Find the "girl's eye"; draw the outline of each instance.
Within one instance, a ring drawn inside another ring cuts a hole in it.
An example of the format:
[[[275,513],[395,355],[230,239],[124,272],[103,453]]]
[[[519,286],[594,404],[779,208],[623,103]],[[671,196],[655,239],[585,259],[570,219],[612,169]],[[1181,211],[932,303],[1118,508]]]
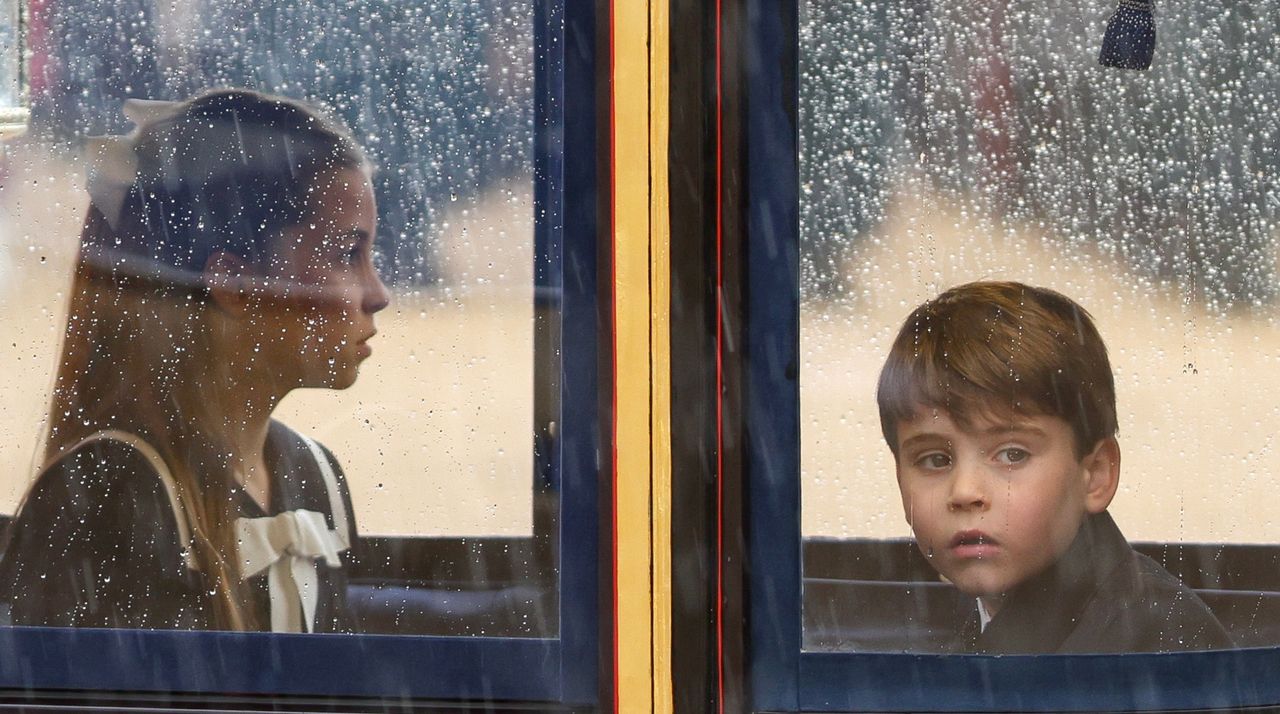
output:
[[[1030,453],[1024,449],[1017,447],[1011,447],[1000,450],[997,454],[997,459],[1001,464],[1012,466],[1024,462],[1030,457]]]
[[[934,452],[923,455],[915,462],[921,467],[928,470],[939,470],[947,468],[951,463],[951,459],[949,455],[941,452]]]

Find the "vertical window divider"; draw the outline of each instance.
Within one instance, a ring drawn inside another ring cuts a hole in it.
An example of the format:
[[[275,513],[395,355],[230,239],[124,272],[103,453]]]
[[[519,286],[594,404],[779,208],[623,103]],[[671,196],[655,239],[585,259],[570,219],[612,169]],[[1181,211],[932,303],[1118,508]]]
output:
[[[667,204],[667,11],[662,0],[647,2],[613,2],[611,22],[612,52],[611,132],[613,224],[613,367],[615,376],[613,489],[614,704],[622,710],[664,712],[671,710],[670,529],[670,497],[669,222]]]
[[[671,487],[672,473],[671,440],[670,272],[671,268],[668,158],[670,121],[669,20],[669,0],[649,0],[649,132],[650,292],[651,455],[650,460],[651,498],[650,513],[652,613],[652,647],[651,670],[654,713],[672,712],[672,676]]]

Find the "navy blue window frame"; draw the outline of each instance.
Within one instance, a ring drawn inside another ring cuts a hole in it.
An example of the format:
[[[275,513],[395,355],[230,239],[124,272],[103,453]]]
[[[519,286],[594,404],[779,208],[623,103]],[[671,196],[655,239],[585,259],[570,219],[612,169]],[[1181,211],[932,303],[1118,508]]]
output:
[[[590,706],[598,699],[598,457],[599,451],[597,286],[596,5],[589,0],[537,0],[535,7],[535,300],[540,308],[558,309],[558,426],[551,454],[535,454],[541,481],[559,497],[559,637],[549,638],[460,637],[192,632],[16,627],[0,629],[0,691],[84,693],[147,692],[281,696],[385,698],[400,703],[411,701],[535,702]]]
[[[799,267],[798,0],[748,0],[744,59],[747,88],[746,106],[747,302],[745,319],[749,592],[749,680],[754,711],[1113,711],[1230,709],[1280,704],[1280,648],[1172,654],[991,656],[802,652],[802,590],[800,517],[799,310]]]

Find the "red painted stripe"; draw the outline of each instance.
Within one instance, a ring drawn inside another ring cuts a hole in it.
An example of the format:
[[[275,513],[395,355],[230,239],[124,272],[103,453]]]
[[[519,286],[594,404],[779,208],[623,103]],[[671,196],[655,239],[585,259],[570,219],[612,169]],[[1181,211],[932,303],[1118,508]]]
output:
[[[716,627],[717,709],[722,714],[724,710],[724,679],[723,594],[723,507],[724,479],[723,456],[723,363],[722,356],[723,334],[723,266],[722,243],[723,234],[722,171],[722,26],[722,0],[716,0],[715,39],[716,131],[716,280],[715,284],[716,348],[716,376],[715,380],[716,418],[717,499],[716,504]]]
[[[616,56],[614,0],[609,1],[609,130],[610,134],[609,157],[610,225],[613,254],[610,258],[611,272],[610,293],[611,297],[610,324],[612,339],[612,360],[611,411],[612,493],[613,507],[611,517],[612,542],[610,543],[611,561],[613,624],[613,712],[620,712],[620,669],[619,665],[621,644],[619,636],[620,614],[619,610],[617,498],[618,490],[618,390],[617,295],[617,269],[616,164],[615,80]]]

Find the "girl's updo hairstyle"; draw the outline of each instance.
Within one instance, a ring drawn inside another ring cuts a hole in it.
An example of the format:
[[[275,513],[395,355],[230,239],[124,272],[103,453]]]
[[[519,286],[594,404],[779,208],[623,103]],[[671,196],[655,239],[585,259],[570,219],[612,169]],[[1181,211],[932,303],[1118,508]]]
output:
[[[343,126],[300,102],[247,90],[215,90],[175,105],[163,105],[139,125],[132,138],[133,183],[124,189],[119,207],[93,204],[111,226],[109,230],[87,231],[84,247],[88,254],[100,249],[118,277],[121,273],[195,287],[210,255],[226,251],[256,265],[270,257],[273,239],[286,227],[302,223],[314,177],[322,172],[368,165],[364,154]]]

